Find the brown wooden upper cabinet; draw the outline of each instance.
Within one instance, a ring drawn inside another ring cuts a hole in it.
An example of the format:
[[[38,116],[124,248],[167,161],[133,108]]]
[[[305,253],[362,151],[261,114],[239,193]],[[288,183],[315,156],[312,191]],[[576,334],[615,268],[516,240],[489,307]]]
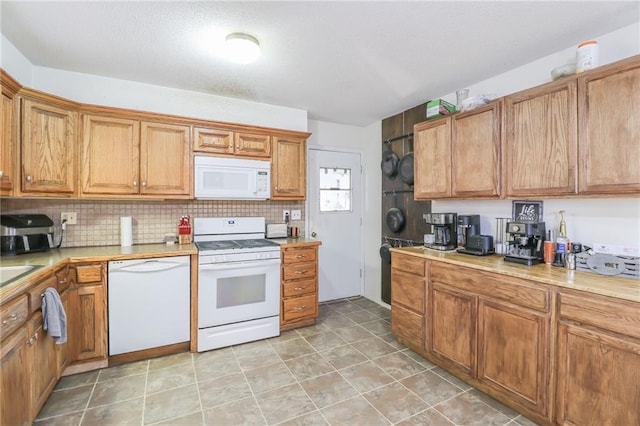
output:
[[[272,184],[271,199],[276,200],[292,200],[296,199],[301,200],[305,199],[306,193],[306,138],[299,137],[277,136],[273,136],[272,176],[271,177]]]
[[[20,143],[20,193],[27,195],[50,196],[71,196],[75,194],[76,185],[75,150],[76,146],[77,106],[70,102],[52,96],[29,90],[23,89],[21,104],[21,121],[22,125]]]
[[[498,198],[500,194],[501,175],[502,115],[502,101],[500,100],[467,112],[456,114],[447,118],[419,123],[414,128],[414,153],[416,171],[414,180],[414,195],[417,200],[445,198]]]
[[[511,95],[505,98],[506,137],[504,165],[507,197],[576,195],[577,191],[577,86],[575,78],[570,80],[545,85]]]
[[[218,154],[230,154],[240,156],[264,158],[271,158],[271,136],[265,134],[240,132],[231,130],[220,129],[205,127],[193,127],[193,151]]]
[[[190,198],[191,188],[190,126],[141,121],[120,117],[93,115],[84,115],[82,122],[82,162],[80,166],[82,173],[82,182],[81,197],[120,196],[125,197],[130,196],[137,197],[141,195],[153,198]]]
[[[594,70],[578,79],[578,102],[579,124],[578,130],[579,148],[579,194],[640,194],[640,57],[635,57],[600,69]]]
[[[16,94],[21,86],[12,78],[2,70],[0,70],[0,79],[2,91],[2,101],[0,105],[2,125],[0,133],[0,195],[13,195],[13,192],[16,179],[15,167],[16,151],[16,103]]]

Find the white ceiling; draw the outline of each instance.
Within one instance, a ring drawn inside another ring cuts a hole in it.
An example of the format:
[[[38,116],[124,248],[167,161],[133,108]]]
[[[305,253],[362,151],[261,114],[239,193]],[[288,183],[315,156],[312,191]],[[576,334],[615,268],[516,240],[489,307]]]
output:
[[[450,2],[441,1],[385,2],[267,2],[107,1],[73,2],[49,1],[42,2],[1,0],[1,33],[20,50],[33,65],[153,84],[307,110],[311,119],[364,126],[431,99],[483,80],[583,41],[639,21],[639,1],[579,1]],[[228,64],[212,53],[213,39],[237,31],[249,32],[260,40],[263,55],[256,63],[248,65]]]

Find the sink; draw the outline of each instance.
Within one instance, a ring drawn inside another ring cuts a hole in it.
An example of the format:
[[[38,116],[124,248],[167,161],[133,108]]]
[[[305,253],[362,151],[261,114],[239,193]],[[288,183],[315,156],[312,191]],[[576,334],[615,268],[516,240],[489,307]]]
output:
[[[23,265],[19,266],[0,266],[0,288],[7,284],[23,276],[28,274],[33,271],[42,267],[42,265]]]

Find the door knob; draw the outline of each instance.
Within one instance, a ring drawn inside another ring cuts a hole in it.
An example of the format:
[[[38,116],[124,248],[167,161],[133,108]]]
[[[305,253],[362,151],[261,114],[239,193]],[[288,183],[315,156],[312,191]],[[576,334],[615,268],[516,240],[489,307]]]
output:
[[[312,232],[311,235],[311,237],[315,238],[317,237],[317,233],[316,232]]]

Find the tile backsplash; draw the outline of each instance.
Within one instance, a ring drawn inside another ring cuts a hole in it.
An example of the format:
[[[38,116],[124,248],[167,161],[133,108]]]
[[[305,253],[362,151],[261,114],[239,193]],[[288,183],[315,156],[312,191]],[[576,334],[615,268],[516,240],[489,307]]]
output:
[[[133,218],[133,244],[161,243],[166,233],[177,233],[177,225],[180,217],[187,214],[193,217],[231,217],[252,216],[265,217],[267,223],[282,223],[282,211],[298,209],[302,212],[301,219],[290,222],[294,225],[300,227],[300,232],[304,236],[305,206],[304,201],[208,201],[204,200],[186,201],[69,200],[55,199],[1,199],[0,204],[0,211],[4,214],[36,213],[45,214],[54,221],[56,245],[60,237],[60,216],[62,212],[77,212],[77,225],[67,225],[63,238],[62,247],[77,247],[115,245],[120,245],[120,216],[129,216]]]

